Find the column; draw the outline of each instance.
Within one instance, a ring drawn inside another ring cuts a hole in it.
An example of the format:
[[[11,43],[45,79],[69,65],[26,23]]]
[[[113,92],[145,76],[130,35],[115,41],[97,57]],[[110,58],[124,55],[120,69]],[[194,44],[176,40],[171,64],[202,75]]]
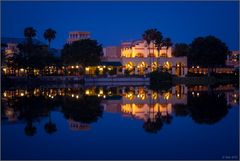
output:
[[[184,67],[184,77],[188,72],[188,68],[186,67]]]
[[[138,73],[138,68],[136,67],[134,67],[134,74],[137,75]]]
[[[172,67],[172,74],[175,75],[176,73],[176,67]]]
[[[125,67],[123,67],[122,69],[122,73],[124,76],[125,72]]]

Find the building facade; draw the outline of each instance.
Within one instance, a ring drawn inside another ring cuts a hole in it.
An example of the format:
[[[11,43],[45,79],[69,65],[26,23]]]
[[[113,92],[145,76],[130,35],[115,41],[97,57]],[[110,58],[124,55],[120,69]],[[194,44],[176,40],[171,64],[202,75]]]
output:
[[[84,39],[90,39],[90,32],[76,31],[72,31],[74,32],[69,32],[69,35],[67,41],[68,44],[71,44],[76,41]]]
[[[126,70],[132,74],[143,75],[149,73],[158,69],[164,69],[170,73],[174,75],[181,76],[181,77],[186,75],[188,70],[187,65],[187,57],[173,57],[172,52],[172,47],[162,47],[159,51],[152,42],[148,47],[146,41],[142,40],[136,40],[138,41],[127,42],[123,42],[121,45],[121,59],[123,67],[123,72],[124,74]]]

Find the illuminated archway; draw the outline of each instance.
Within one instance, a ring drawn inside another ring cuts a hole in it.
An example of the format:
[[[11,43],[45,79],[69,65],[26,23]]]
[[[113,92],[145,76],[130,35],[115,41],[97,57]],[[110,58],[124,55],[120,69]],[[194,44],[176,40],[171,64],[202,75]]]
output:
[[[146,64],[148,63],[143,62],[139,63],[139,65],[137,66],[138,72],[138,74],[142,75],[146,73],[145,72],[147,68],[148,65]]]
[[[129,62],[125,65],[127,72],[128,70],[129,74],[133,73],[134,71],[134,63],[133,62]]]
[[[153,62],[151,67],[152,69],[150,70],[155,71],[156,71],[158,67],[158,66],[157,62]]]
[[[171,70],[172,68],[172,63],[171,63],[167,61],[168,62],[164,62],[163,65],[163,69],[167,71]]]

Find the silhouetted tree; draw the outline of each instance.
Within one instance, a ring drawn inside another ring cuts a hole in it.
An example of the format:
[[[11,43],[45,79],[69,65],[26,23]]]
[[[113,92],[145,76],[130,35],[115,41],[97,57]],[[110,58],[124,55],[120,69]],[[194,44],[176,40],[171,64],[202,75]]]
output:
[[[212,70],[210,71],[213,67],[219,66],[223,66],[225,65],[225,61],[227,57],[228,52],[229,52],[228,48],[224,42],[223,42],[219,39],[213,36],[207,36],[205,37],[199,37],[194,39],[190,46],[190,52],[188,57],[188,61],[189,65],[198,65],[209,68],[209,75],[210,75]]]
[[[61,58],[64,64],[67,65],[81,65],[83,72],[85,68],[87,66],[89,66],[98,65],[100,62],[100,57],[102,54],[102,46],[98,44],[99,43],[95,40],[85,39],[84,40],[80,40],[72,43],[73,44],[66,44],[63,49],[61,53]]]
[[[55,39],[56,35],[56,31],[50,28],[48,29],[44,32],[44,35],[43,35],[46,40],[48,40],[48,47],[50,50],[50,44],[53,39]]]
[[[173,54],[175,57],[188,56],[190,51],[190,46],[188,44],[182,43],[178,43],[177,45],[176,43],[174,49]]]

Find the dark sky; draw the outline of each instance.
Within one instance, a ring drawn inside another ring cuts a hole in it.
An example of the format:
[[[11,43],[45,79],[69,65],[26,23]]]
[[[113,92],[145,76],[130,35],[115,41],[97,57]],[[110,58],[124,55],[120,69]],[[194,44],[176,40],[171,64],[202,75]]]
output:
[[[56,48],[62,48],[67,38],[69,31],[91,31],[91,38],[98,40],[103,46],[114,45],[119,45],[123,41],[139,39],[144,31],[149,28],[156,28],[162,32],[164,36],[170,37],[174,43],[184,42],[189,43],[197,36],[213,35],[219,38],[226,43],[231,50],[238,50],[239,21],[238,10],[239,12],[238,2],[206,2],[146,2],[79,2],[46,2],[2,2],[1,16],[2,30],[2,36],[9,37],[23,37],[23,31],[25,27],[32,26],[37,30],[37,38],[46,42],[42,37],[44,30],[50,27],[57,31],[56,38],[51,45]]]

